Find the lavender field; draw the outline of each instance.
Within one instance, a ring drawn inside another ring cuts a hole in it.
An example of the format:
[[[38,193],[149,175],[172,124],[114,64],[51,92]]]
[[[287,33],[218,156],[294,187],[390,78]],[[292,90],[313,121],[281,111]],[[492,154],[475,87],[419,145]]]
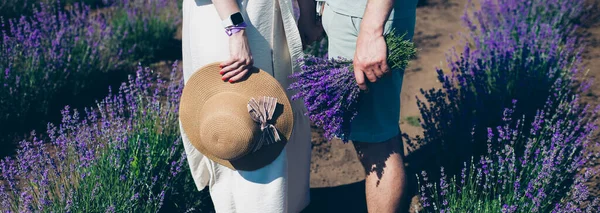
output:
[[[0,212],[215,212],[206,190],[198,191],[192,181],[181,142],[177,118],[179,99],[182,90],[181,43],[178,33],[181,26],[181,1],[155,0],[29,0],[25,1],[7,0],[0,3],[0,156]],[[409,94],[415,101],[416,116],[412,129],[402,126],[407,149],[414,199],[411,212],[600,212],[600,195],[597,186],[599,150],[598,118],[600,89],[590,73],[600,73],[597,67],[589,66],[590,46],[600,49],[589,36],[598,10],[597,2],[582,0],[471,0],[461,10],[460,35],[453,35],[457,41],[447,53],[446,61],[432,69],[425,68],[420,71],[438,82],[419,85],[420,93]],[[349,115],[314,104],[314,112],[326,112],[334,116],[314,116],[324,121],[340,119]],[[327,53],[324,41],[310,46],[305,53],[319,57]],[[296,88],[311,88],[317,91],[326,86],[313,82],[297,82]],[[323,129],[314,127],[313,142],[323,139],[323,144],[333,143],[323,137]],[[420,1],[425,8],[444,7],[429,1]],[[416,33],[416,50],[426,48]],[[338,132],[343,126],[339,123],[325,128]],[[312,206],[306,212],[330,212]],[[323,155],[330,156],[337,151],[328,149]],[[417,51],[417,61],[427,57]],[[338,180],[348,178],[348,174],[333,177]],[[328,75],[320,72],[317,79]],[[413,103],[402,98],[403,104]]]

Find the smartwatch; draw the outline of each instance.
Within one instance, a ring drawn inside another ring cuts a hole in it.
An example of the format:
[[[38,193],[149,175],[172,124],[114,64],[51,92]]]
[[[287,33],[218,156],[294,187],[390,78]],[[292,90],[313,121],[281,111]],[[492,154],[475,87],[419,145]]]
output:
[[[241,13],[240,12],[236,12],[229,17],[224,20],[222,20],[222,25],[225,29],[226,28],[239,25],[245,22],[244,21],[244,20]]]

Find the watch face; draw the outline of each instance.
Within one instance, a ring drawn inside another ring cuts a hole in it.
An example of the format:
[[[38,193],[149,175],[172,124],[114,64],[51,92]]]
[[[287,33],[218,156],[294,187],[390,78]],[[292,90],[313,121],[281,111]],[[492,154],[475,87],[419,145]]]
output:
[[[233,25],[238,25],[242,23],[243,22],[244,22],[243,18],[241,14],[241,13],[237,12],[239,13],[232,14],[231,17],[231,18]]]

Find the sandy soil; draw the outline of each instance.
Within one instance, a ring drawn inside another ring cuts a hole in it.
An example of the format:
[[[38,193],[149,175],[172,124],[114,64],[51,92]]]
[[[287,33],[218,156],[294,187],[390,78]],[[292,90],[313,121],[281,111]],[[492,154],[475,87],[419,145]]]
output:
[[[580,30],[583,40],[586,45],[583,54],[583,59],[584,65],[587,70],[585,78],[591,78],[594,82],[590,88],[589,92],[582,94],[584,101],[588,103],[597,105],[600,104],[600,80],[600,4],[600,0],[587,0],[591,3],[595,3],[596,6],[591,9],[589,18],[588,16],[582,24],[584,26]],[[592,197],[600,197],[600,172],[600,158],[597,157],[589,163],[588,168],[598,172],[588,183],[589,187],[591,187],[591,193]],[[590,151],[600,155],[600,147],[592,147]],[[600,131],[596,131],[596,137],[592,140],[599,141],[600,139]]]

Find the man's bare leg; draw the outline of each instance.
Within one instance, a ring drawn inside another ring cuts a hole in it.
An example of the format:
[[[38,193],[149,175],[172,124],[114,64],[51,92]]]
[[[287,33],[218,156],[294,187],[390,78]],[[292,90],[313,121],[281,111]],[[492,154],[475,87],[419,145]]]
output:
[[[378,143],[353,142],[358,154],[360,160],[365,170],[367,176],[365,182],[367,206],[369,212],[374,213],[388,213],[405,211],[403,203],[402,205],[406,182],[406,177],[403,159],[403,146],[401,137],[397,136],[387,141]]]

